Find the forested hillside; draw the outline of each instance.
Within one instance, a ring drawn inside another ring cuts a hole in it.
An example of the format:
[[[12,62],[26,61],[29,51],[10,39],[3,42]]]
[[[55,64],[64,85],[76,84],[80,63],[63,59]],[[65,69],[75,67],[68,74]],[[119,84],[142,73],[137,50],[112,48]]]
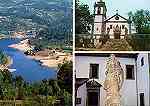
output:
[[[72,1],[68,0],[6,0],[0,0],[0,34],[10,35],[12,32],[19,31],[35,30],[38,32],[41,30],[46,29],[48,34],[47,35],[50,41],[53,38],[60,40],[62,39],[66,39],[66,36],[73,36],[71,35],[72,25]]]

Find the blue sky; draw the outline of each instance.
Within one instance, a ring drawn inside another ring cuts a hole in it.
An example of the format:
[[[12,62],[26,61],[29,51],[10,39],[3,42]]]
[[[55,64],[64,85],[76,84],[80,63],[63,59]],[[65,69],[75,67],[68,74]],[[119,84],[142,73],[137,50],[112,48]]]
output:
[[[138,9],[145,9],[150,10],[150,0],[102,0],[106,2],[107,10],[107,16],[111,16],[115,14],[117,9],[118,11],[118,13],[123,16],[127,17],[128,15],[126,14],[130,11],[134,11],[133,12],[137,10]],[[93,10],[93,6],[96,0],[80,0],[81,3],[88,4],[92,13]]]

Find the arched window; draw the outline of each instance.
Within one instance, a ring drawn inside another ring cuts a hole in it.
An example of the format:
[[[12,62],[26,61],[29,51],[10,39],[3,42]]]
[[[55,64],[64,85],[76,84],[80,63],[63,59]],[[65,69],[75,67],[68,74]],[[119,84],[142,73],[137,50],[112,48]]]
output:
[[[100,14],[100,7],[98,7],[97,14]]]
[[[110,25],[110,29],[112,29],[112,25]]]
[[[98,31],[98,29],[99,31],[98,26],[96,30]]]

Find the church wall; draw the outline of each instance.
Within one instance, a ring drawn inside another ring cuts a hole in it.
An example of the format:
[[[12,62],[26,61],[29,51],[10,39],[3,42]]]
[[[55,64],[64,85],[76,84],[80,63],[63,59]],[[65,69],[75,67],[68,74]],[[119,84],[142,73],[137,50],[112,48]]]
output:
[[[97,15],[95,16],[94,27],[94,34],[101,34],[102,24],[102,19],[103,21],[102,16],[103,15]]]
[[[105,4],[101,5],[100,6],[98,2],[95,3],[97,4],[95,8],[94,6],[94,16],[95,14],[94,23],[94,28],[92,33],[95,34],[103,34],[101,33],[106,31],[107,33],[107,27],[111,24],[115,25],[115,27],[117,23],[120,27],[120,25],[125,25],[128,30],[128,35],[130,31],[131,34],[132,33],[136,33],[135,27],[133,25],[130,30],[129,27],[128,19],[125,18],[119,15],[118,12],[113,16],[111,17],[106,18],[106,14],[107,10],[106,12],[105,7],[106,5]],[[105,20],[107,20],[106,23],[107,21],[106,25],[107,24],[106,28],[103,27],[105,29],[102,31],[102,27],[103,25],[101,24],[105,22]],[[114,38],[113,28],[112,30],[111,28],[110,33],[110,38]],[[122,29],[121,35],[125,35],[125,29]],[[112,22],[114,23],[109,23],[108,21]],[[124,38],[124,36],[121,36],[121,38]],[[101,37],[96,38],[98,39]],[[122,23],[123,22],[125,23]]]
[[[101,106],[105,106],[106,91],[102,88],[104,87],[101,87],[100,92],[100,100]]]
[[[101,34],[102,23],[95,23],[94,26],[94,34]]]
[[[121,35],[125,35],[125,29],[122,29],[122,25],[124,25],[128,30],[128,34],[129,32],[129,24],[127,23],[112,23],[108,22],[107,24],[106,22],[106,31],[107,33],[107,28],[110,28],[110,25],[112,25],[112,30],[111,28],[109,34],[111,35],[110,38],[114,38],[113,33],[114,35],[113,29],[114,25],[116,28],[117,24],[120,28],[121,25]]]
[[[149,67],[148,54],[142,54],[144,53],[140,54],[139,55],[137,59],[137,76],[138,80],[137,81],[138,85],[137,83],[138,91],[138,103],[140,106],[140,96],[139,95],[140,93],[144,93],[144,94],[145,98],[144,96],[145,102],[145,106],[150,106],[149,100],[150,100],[149,94],[150,92],[150,88],[148,87],[150,87],[149,83],[150,85],[149,77],[150,79]],[[144,65],[142,67],[141,63],[141,60],[143,57],[144,61]]]
[[[90,63],[91,63],[95,64],[93,63],[99,64],[99,79],[97,80],[103,87],[103,82],[105,79],[106,63],[107,57],[98,57],[82,56],[76,56],[75,60],[76,64],[75,62],[76,72],[76,77],[79,78],[89,78]],[[136,81],[134,80],[127,80],[125,79],[123,86],[121,90],[121,96],[122,94],[121,100],[123,105],[128,106],[136,106],[137,101],[136,92]],[[135,59],[133,58],[118,58],[121,63],[122,68],[123,68],[125,76],[126,66],[124,65],[134,65],[134,74],[136,74]],[[101,88],[101,92],[100,93],[101,97],[100,98],[101,106],[104,106],[105,92],[105,91],[102,86]]]
[[[102,15],[95,15],[95,22],[94,20],[95,23],[100,22],[102,22]]]
[[[99,70],[105,70],[104,67],[106,67],[106,63],[104,62],[106,62],[106,58],[104,57],[100,57],[94,58],[96,57],[82,56],[76,56],[75,61],[76,73],[76,77],[79,78],[89,78],[90,63],[94,63],[92,64],[97,63],[99,64]],[[100,75],[104,75],[105,73],[105,71],[99,71],[99,76],[102,76],[98,78],[102,80],[106,77]]]
[[[77,104],[76,106],[86,106],[86,97],[87,93],[86,84],[84,84],[78,88],[77,94],[77,98],[81,98],[81,104]]]
[[[123,106],[137,106],[137,102],[136,91],[136,79],[135,81],[136,77],[136,66],[135,59],[133,58],[120,58],[119,60],[124,71],[124,75],[125,79],[121,90],[120,93],[121,91],[121,101]],[[134,65],[134,75],[135,79],[131,80],[130,79],[126,79],[126,65]]]
[[[135,29],[134,24],[131,24],[131,34],[137,33],[136,31],[136,27]]]

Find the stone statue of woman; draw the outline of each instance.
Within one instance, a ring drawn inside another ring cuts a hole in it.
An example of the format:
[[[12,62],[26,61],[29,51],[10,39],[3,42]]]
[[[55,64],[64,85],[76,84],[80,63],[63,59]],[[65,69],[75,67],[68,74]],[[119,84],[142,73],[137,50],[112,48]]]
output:
[[[104,88],[106,91],[106,93],[105,106],[121,106],[121,102],[120,99],[121,97],[119,92],[122,86],[124,77],[123,71],[121,67],[120,63],[116,58],[114,54],[111,54],[111,55],[108,60],[107,63],[106,80],[105,78],[104,84]]]

